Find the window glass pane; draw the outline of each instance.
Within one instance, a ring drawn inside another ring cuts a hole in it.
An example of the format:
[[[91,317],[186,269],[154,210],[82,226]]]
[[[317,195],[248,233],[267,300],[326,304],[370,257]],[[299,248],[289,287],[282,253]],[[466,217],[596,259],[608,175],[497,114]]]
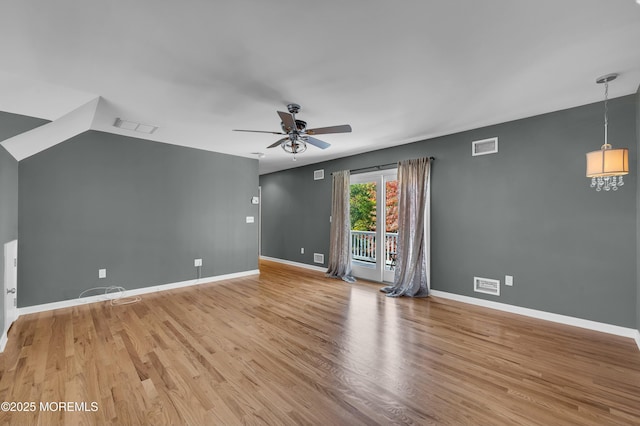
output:
[[[385,232],[384,239],[385,243],[384,264],[384,268],[387,270],[391,270],[395,265],[397,248],[398,216],[398,200],[397,195],[398,183],[395,178],[385,179]]]
[[[352,260],[365,267],[375,267],[376,259],[377,196],[377,184],[372,182],[352,184],[350,187],[350,211],[351,233]]]

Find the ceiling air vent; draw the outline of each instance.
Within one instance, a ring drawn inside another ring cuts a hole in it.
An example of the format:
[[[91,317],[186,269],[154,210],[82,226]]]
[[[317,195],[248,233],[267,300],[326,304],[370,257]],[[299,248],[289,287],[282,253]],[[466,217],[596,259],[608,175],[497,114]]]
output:
[[[489,294],[499,296],[500,294],[500,281],[498,280],[478,277],[474,277],[474,291],[477,292]]]
[[[115,127],[147,134],[152,134],[159,128],[156,126],[148,125],[130,121],[124,120],[120,118],[116,118],[116,119],[113,125]]]
[[[498,151],[498,137],[486,139],[472,142],[472,156],[476,156],[497,153]]]
[[[321,170],[315,170],[314,173],[314,180],[320,180],[324,179],[324,169],[319,169]]]

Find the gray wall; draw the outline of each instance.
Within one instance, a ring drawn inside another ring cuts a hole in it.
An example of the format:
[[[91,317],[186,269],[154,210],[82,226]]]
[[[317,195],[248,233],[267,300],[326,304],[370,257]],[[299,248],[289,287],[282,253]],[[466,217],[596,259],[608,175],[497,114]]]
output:
[[[4,253],[4,248],[4,244],[17,238],[18,234],[18,162],[0,145],[0,253]],[[4,254],[0,258],[0,293],[2,293],[2,297],[0,297],[0,334],[4,328]]]
[[[19,291],[19,307],[77,298],[83,290],[98,286],[118,285],[130,289],[194,279],[198,276],[193,259],[203,258],[202,276],[206,277],[258,269],[257,224],[245,224],[245,216],[258,216],[258,207],[249,203],[258,191],[258,162],[254,160],[99,132],[89,131],[20,162],[19,173]],[[99,268],[107,268],[107,279],[98,279]]]
[[[638,148],[635,165],[637,168],[640,164],[640,86],[636,93],[635,100],[636,98],[636,145]],[[636,208],[637,222],[637,254],[640,254],[640,173],[637,173],[637,177],[638,181],[636,202],[637,202]],[[637,288],[636,295],[637,299],[636,312],[637,320],[635,329],[640,330],[640,263],[636,257],[637,267]]]
[[[47,120],[0,111],[0,142],[50,122]]]
[[[0,254],[0,294],[0,333],[4,328],[4,275],[4,244],[18,238],[18,162],[8,153],[4,147],[0,146]],[[0,142],[44,124],[46,120],[23,116],[4,112],[0,112]]]
[[[628,327],[636,327],[636,207],[637,171],[634,164],[622,190],[596,194],[585,177],[585,153],[599,148],[603,141],[603,103],[584,106],[323,163],[261,176],[263,217],[262,255],[311,264],[313,251],[328,255],[331,190],[330,176],[333,171],[366,167],[424,156],[436,156],[432,172],[432,289]],[[627,96],[610,101],[610,141],[616,146],[629,146],[631,158],[636,158],[636,97]],[[514,275],[514,287],[503,287],[500,298],[472,291],[473,275],[504,280],[505,274]],[[499,154],[471,157],[471,141],[499,136]],[[325,169],[326,180],[313,181],[313,169]],[[305,247],[305,255],[299,254],[301,247]]]

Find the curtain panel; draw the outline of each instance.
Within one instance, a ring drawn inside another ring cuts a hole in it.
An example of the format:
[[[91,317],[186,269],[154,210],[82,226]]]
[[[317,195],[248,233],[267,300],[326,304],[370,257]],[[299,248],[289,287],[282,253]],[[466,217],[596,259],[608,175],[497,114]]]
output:
[[[350,283],[357,281],[352,275],[350,248],[350,173],[347,169],[346,171],[333,172],[332,183],[332,218],[330,230],[330,242],[328,266],[326,277],[339,278]]]
[[[380,288],[391,297],[405,296],[416,297],[427,297],[430,291],[429,255],[428,251],[429,229],[430,167],[430,158],[420,158],[398,162],[398,234],[397,257],[393,285]]]

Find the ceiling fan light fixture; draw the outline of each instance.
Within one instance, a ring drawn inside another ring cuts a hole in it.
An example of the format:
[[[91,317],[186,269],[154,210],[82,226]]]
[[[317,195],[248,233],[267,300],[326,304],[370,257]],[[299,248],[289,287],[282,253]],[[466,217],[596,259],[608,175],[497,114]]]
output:
[[[292,154],[299,154],[305,152],[307,148],[306,142],[299,138],[293,140],[289,139],[283,142],[281,146],[285,152]]]

